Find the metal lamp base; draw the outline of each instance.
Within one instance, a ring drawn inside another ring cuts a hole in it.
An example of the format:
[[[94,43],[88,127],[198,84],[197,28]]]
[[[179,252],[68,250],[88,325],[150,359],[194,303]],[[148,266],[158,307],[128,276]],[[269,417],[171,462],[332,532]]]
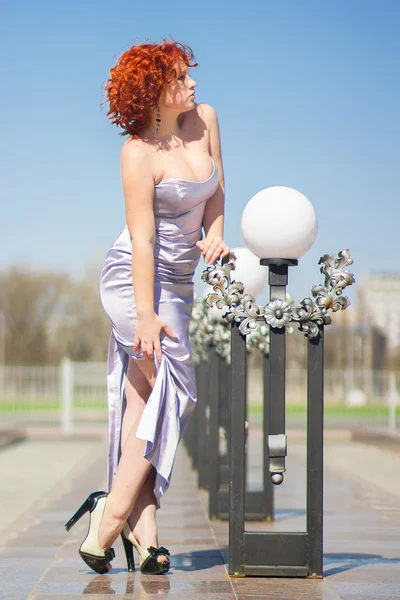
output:
[[[282,266],[297,266],[298,264],[298,259],[276,258],[263,258],[265,259],[260,259],[260,265],[265,266],[273,265]]]

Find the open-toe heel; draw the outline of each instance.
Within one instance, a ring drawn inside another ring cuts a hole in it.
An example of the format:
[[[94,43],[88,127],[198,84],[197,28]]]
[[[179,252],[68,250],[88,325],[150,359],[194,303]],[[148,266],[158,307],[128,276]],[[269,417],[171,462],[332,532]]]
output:
[[[69,531],[76,522],[86,513],[90,511],[90,518],[88,532],[86,537],[82,543],[79,552],[80,556],[88,566],[96,572],[102,574],[108,572],[106,564],[112,561],[115,556],[114,548],[106,549],[101,548],[98,541],[98,534],[104,511],[107,497],[107,493],[101,491],[90,494],[83,504],[65,525],[66,530]]]
[[[134,570],[133,547],[138,551],[140,558],[140,569],[142,574],[162,574],[167,572],[170,569],[169,550],[163,547],[156,548],[151,546],[147,549],[142,548],[135,537],[128,524],[126,523],[121,533],[121,537],[123,542],[127,560],[128,570]],[[159,556],[163,556],[167,559],[163,561],[157,560]],[[133,568],[129,568],[131,564]]]
[[[125,553],[127,562],[128,571],[131,572],[135,571],[135,567],[133,551],[133,545],[125,536],[123,532],[121,532],[121,538],[122,540]]]

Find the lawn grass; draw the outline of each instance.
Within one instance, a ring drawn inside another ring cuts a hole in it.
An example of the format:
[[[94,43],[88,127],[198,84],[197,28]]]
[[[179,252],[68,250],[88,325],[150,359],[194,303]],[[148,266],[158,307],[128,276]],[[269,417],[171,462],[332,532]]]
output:
[[[375,416],[384,417],[389,415],[389,409],[387,405],[372,404],[363,406],[347,406],[343,404],[325,404],[324,409],[324,413],[325,417],[334,416],[347,417],[357,417],[361,419]],[[305,405],[294,405],[286,404],[286,416],[297,416],[306,415],[307,410]],[[249,404],[249,415],[252,417],[261,417],[263,413],[263,408],[262,404]],[[397,417],[400,417],[400,407],[398,406],[396,410]]]
[[[17,397],[15,398],[0,398],[0,413],[9,412],[15,412],[19,413],[28,412],[60,411],[62,406],[61,400],[58,398],[42,398]],[[107,399],[105,396],[104,399],[99,398],[93,399],[81,399],[73,403],[73,410],[88,409],[107,409]]]
[[[49,412],[57,412],[61,410],[61,403],[60,399],[56,397],[44,398],[14,397],[16,398],[0,398],[0,413]],[[389,409],[387,405],[373,404],[362,406],[347,406],[343,404],[325,404],[324,413],[326,417],[333,416],[360,418],[360,420],[375,416],[384,417],[389,415]],[[98,410],[102,409],[107,410],[107,397],[102,398],[83,398],[74,401],[73,408],[74,411],[93,409]],[[306,414],[306,406],[302,405],[286,404],[286,416],[301,416]],[[261,417],[263,412],[263,407],[261,403],[249,404],[248,410],[249,416],[255,418]],[[397,416],[400,420],[400,408],[398,405],[397,410]]]

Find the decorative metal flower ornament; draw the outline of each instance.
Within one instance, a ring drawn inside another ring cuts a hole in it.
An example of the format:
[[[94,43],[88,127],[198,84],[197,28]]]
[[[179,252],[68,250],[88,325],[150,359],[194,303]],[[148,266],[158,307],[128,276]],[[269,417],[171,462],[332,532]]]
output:
[[[291,319],[292,311],[291,306],[285,301],[277,299],[269,302],[265,307],[264,312],[264,317],[267,324],[273,327],[280,328],[285,326],[289,323]]]
[[[314,299],[306,298],[300,302],[300,307],[293,307],[288,302],[276,299],[271,301],[265,306],[257,305],[253,297],[245,292],[242,282],[231,281],[231,271],[234,270],[236,257],[231,254],[229,262],[208,267],[203,273],[202,279],[213,287],[213,293],[208,294],[206,301],[210,307],[215,304],[220,309],[225,308],[229,309],[223,317],[227,323],[238,322],[241,333],[249,337],[260,331],[263,323],[275,328],[288,328],[290,322],[298,322],[300,330],[304,332],[306,336],[313,338],[319,335],[319,325],[326,325],[331,323],[331,319],[327,312],[329,308],[333,312],[346,309],[350,303],[349,298],[341,296],[344,288],[355,283],[354,275],[344,268],[354,263],[348,250],[342,250],[335,260],[332,255],[326,254],[320,258],[319,262],[322,266],[319,271],[325,275],[324,283],[312,287],[311,293]]]

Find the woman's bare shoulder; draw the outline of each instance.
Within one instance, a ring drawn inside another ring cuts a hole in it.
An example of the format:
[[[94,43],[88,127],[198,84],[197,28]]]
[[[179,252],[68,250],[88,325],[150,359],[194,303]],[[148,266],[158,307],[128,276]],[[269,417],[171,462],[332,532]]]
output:
[[[121,157],[129,158],[137,160],[145,160],[147,156],[149,159],[152,153],[148,145],[143,140],[139,139],[128,138],[123,144],[121,150]]]
[[[196,109],[198,116],[206,122],[207,126],[211,125],[217,121],[217,114],[215,109],[211,105],[204,103],[196,103]]]
[[[134,172],[143,177],[146,172],[149,178],[155,179],[156,174],[154,173],[155,169],[155,155],[154,151],[150,146],[140,139],[133,139],[131,138],[126,140],[122,146],[120,154],[120,160],[123,171],[127,170],[131,173]]]

